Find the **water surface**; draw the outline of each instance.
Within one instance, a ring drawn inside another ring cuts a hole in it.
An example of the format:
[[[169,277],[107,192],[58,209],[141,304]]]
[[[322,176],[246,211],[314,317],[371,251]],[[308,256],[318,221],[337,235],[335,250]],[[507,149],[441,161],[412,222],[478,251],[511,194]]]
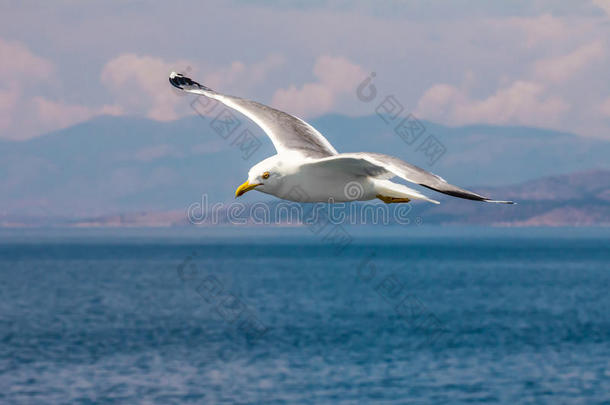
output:
[[[348,228],[349,244],[339,246],[330,238],[304,230],[213,229],[192,231],[166,230],[1,231],[0,241],[0,403],[297,403],[301,404],[374,403],[608,403],[610,399],[610,232],[603,230],[489,230],[477,228],[434,228],[384,231]]]

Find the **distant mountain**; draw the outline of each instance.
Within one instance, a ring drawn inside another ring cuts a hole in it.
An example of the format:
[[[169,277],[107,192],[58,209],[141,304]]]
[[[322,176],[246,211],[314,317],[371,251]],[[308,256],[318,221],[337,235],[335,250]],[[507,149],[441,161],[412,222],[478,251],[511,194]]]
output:
[[[180,211],[206,194],[210,202],[231,201],[235,187],[243,182],[249,168],[258,161],[275,153],[272,145],[256,126],[243,118],[236,128],[223,127],[211,117],[195,116],[167,123],[127,117],[103,117],[23,142],[0,141],[0,217],[5,221],[21,221],[66,220],[143,212]],[[518,127],[471,126],[452,128],[428,122],[412,122],[411,133],[401,132],[406,142],[394,130],[399,121],[375,115],[356,118],[329,114],[311,122],[341,151],[374,151],[392,154],[437,173],[454,183],[467,187],[482,185],[504,186],[551,175],[556,175],[591,169],[610,169],[610,142],[583,138],[572,134],[542,129]],[[444,152],[433,165],[425,145],[430,134]],[[245,141],[250,135],[242,133],[247,127],[260,143],[260,149],[248,149]],[[574,195],[572,185],[565,190],[566,195]],[[494,191],[493,195],[502,198],[508,197]]]
[[[386,205],[378,201],[328,205],[324,204],[300,204],[273,199],[263,202],[232,202],[216,206],[205,199],[181,210],[143,212],[76,219],[63,219],[47,220],[43,225],[82,227],[143,227],[240,225],[251,226],[293,226],[334,224],[369,225],[379,224],[404,226],[408,225],[417,226],[423,224],[468,224],[506,226],[610,226],[610,171],[598,170],[543,178],[511,186],[479,188],[478,191],[501,198],[507,198],[517,201],[518,205],[488,204],[441,196],[441,205],[436,205],[424,202]],[[29,222],[5,222],[3,226],[16,226],[41,225],[36,220]]]
[[[421,167],[439,174],[451,182],[466,186],[485,185],[506,185],[558,174],[564,174],[593,169],[610,169],[610,142],[587,138],[564,132],[528,127],[506,126],[474,125],[459,127],[448,127],[425,121],[421,122],[426,131],[413,145],[407,145],[394,131],[393,125],[387,124],[377,115],[350,119],[340,116],[324,116],[314,123],[341,152],[364,150],[369,151],[377,151],[397,156]],[[446,152],[434,165],[430,165],[427,156],[417,149],[428,134],[434,135],[445,146]]]
[[[505,206],[494,206],[490,204],[475,205],[468,201],[444,198],[441,205],[437,207],[421,206],[420,214],[427,223],[458,223],[526,226],[610,226],[610,170],[596,170],[542,178],[511,186],[479,188],[482,193],[516,201],[517,205]]]

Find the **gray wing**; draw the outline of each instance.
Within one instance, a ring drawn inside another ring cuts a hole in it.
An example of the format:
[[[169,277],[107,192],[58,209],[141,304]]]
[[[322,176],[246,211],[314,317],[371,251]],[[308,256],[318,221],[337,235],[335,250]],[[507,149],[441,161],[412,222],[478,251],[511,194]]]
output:
[[[306,157],[315,158],[322,158],[336,155],[337,152],[324,136],[309,124],[299,118],[257,102],[237,97],[220,94],[180,74],[172,72],[169,77],[170,83],[177,88],[190,93],[202,95],[216,100],[228,107],[241,113],[257,124],[269,137],[278,153],[297,152]]]
[[[450,184],[441,177],[395,157],[383,154],[362,152],[363,153],[345,153],[330,157],[325,158],[309,164],[333,166],[342,170],[347,171],[355,175],[368,176],[387,179],[397,176],[402,178],[410,182],[415,183],[433,190],[456,197],[473,200],[488,202],[510,204],[515,204],[511,201],[503,201],[493,200],[486,197]]]

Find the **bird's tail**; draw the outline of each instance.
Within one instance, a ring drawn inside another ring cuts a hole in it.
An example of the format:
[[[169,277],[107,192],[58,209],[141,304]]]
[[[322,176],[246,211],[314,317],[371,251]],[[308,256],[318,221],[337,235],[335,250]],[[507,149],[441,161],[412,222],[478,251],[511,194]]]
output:
[[[424,200],[436,204],[440,204],[439,202],[428,197],[422,194],[416,190],[410,188],[404,185],[392,182],[393,181],[375,179],[375,190],[377,194],[387,197],[398,198],[403,198]]]
[[[488,199],[484,199],[483,202],[493,203],[506,204],[515,204],[517,203],[512,201],[494,200]]]

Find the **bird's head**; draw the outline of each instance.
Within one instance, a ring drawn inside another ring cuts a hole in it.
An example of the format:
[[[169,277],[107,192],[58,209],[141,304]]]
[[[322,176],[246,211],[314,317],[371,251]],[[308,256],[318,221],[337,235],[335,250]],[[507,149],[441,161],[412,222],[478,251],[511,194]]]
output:
[[[258,163],[249,170],[248,176],[248,180],[241,185],[236,189],[235,196],[236,198],[253,189],[266,193],[273,194],[281,185],[284,174],[283,172],[284,166],[283,162],[275,155]]]

